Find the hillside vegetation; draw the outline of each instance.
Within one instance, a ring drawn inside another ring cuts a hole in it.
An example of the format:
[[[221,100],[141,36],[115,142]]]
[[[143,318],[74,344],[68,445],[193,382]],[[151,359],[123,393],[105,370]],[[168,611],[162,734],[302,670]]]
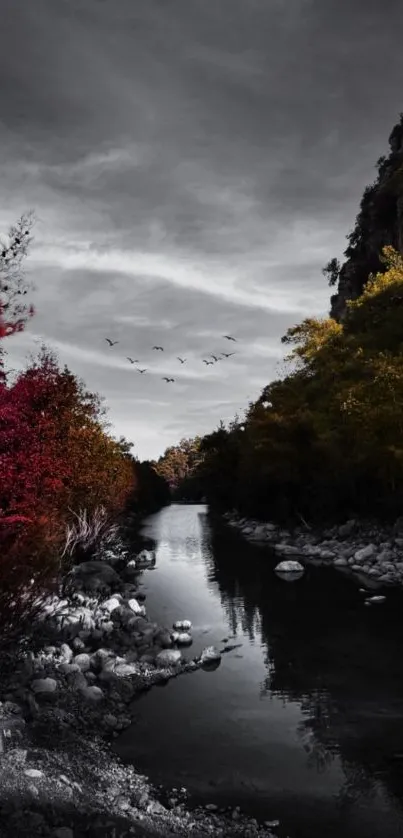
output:
[[[401,176],[403,163],[403,116],[390,136],[391,155],[378,161],[378,180],[365,192],[355,229],[349,238],[348,259],[342,269],[334,258],[325,270],[332,284],[339,283],[338,294],[331,300],[337,316],[320,319],[312,317],[289,329],[281,341],[289,348],[290,374],[265,386],[256,402],[250,404],[244,420],[235,419],[226,427],[222,421],[215,431],[193,442],[197,455],[187,467],[185,480],[174,483],[176,496],[183,490],[198,501],[203,494],[213,507],[222,510],[235,508],[244,514],[258,518],[288,521],[298,519],[329,522],[353,516],[391,518],[402,513],[403,505],[403,258],[400,252],[403,241],[403,193]],[[170,448],[157,464],[158,471],[169,480],[176,461],[184,456],[181,444],[175,453]],[[367,271],[371,265],[380,267],[373,274]]]
[[[7,340],[24,328],[35,312],[32,306],[23,302],[29,288],[24,278],[22,264],[31,240],[32,217],[24,216],[9,232],[7,244],[0,250],[0,573],[0,609],[2,622],[14,622],[7,611],[12,594],[18,611],[21,607],[22,595],[29,601],[29,594],[52,582],[62,563],[66,534],[80,519],[89,538],[88,547],[93,543],[93,531],[104,530],[124,510],[151,512],[169,500],[169,489],[162,477],[158,476],[151,463],[139,463],[130,452],[132,445],[122,437],[117,440],[109,433],[105,407],[100,396],[87,390],[84,384],[65,366],[61,368],[55,355],[45,346],[27,364],[25,369],[13,376],[7,368]]]

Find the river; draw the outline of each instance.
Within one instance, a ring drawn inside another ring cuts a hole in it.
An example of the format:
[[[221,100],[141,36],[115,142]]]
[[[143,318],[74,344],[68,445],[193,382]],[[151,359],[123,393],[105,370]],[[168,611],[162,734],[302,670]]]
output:
[[[240,807],[257,818],[281,820],[278,835],[293,838],[396,838],[403,835],[403,602],[400,592],[392,592],[384,604],[366,608],[356,582],[333,569],[308,567],[302,579],[287,583],[274,574],[276,559],[268,548],[247,544],[237,533],[210,519],[206,506],[173,504],[147,519],[142,532],[156,550],[156,567],[141,574],[141,589],[146,595],[148,618],[170,626],[176,619],[191,619],[194,644],[183,653],[191,658],[207,645],[237,647],[224,655],[216,671],[199,671],[171,680],[164,688],[156,688],[139,699],[135,723],[116,740],[116,751],[159,785],[188,788],[190,801]]]

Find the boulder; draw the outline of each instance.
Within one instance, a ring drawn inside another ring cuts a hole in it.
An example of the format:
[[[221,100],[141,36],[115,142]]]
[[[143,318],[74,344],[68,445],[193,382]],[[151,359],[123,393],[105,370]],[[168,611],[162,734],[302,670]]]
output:
[[[116,607],[117,609],[121,604],[122,597],[118,594],[116,594],[109,598],[102,603],[100,607],[110,615]]]
[[[104,694],[101,688],[95,685],[93,686],[88,686],[82,689],[81,692],[84,698],[89,701],[94,702],[99,702],[104,698]]]
[[[69,664],[71,661],[73,657],[73,652],[69,645],[67,643],[63,643],[60,648],[60,654],[63,662]]]
[[[182,656],[181,652],[178,650],[168,649],[164,649],[156,655],[155,659],[157,666],[166,667],[174,666],[180,663]]]
[[[286,560],[281,562],[275,567],[275,571],[279,573],[284,573],[297,572],[299,573],[304,571],[304,567],[299,561]]]
[[[334,564],[335,567],[344,567],[348,566],[348,562],[346,558],[342,557],[338,557],[340,558],[335,559]]]
[[[134,598],[131,598],[128,602],[128,606],[134,614],[140,615],[144,615],[145,614],[145,610],[144,606],[141,606],[138,601]]]
[[[204,649],[201,654],[199,658],[199,662],[202,666],[217,665],[221,660],[221,653],[217,648],[213,646],[209,646]]]
[[[112,567],[103,561],[88,561],[80,564],[73,568],[68,575],[66,582],[67,589],[84,590],[95,593],[116,589],[118,589],[121,583],[120,577]]]
[[[31,683],[31,687],[32,691],[36,694],[45,694],[54,693],[57,689],[57,683],[55,679],[48,677],[43,679],[34,679]]]
[[[180,620],[176,621],[173,625],[173,628],[178,631],[188,631],[190,630],[192,625],[190,620],[184,619],[186,620]]]
[[[164,650],[172,646],[173,639],[169,631],[162,631],[156,635],[156,641]]]
[[[284,555],[301,555],[301,548],[296,546],[280,542],[274,546],[275,552]]]
[[[193,641],[193,639],[191,635],[187,632],[174,632],[172,636],[173,641],[177,643],[179,645],[191,645]]]
[[[354,554],[354,559],[355,563],[365,562],[368,559],[376,555],[377,549],[376,545],[372,543],[358,550]]]
[[[77,665],[82,672],[87,672],[90,668],[90,658],[89,654],[85,653],[80,653],[74,657],[73,663]]]

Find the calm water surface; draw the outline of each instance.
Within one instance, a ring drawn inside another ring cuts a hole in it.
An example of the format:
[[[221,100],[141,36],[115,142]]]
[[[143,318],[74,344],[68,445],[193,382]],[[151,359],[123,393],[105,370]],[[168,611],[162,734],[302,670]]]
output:
[[[222,649],[226,642],[239,647],[224,655],[217,670],[185,675],[149,692],[137,701],[138,716],[135,724],[117,740],[116,750],[154,781],[172,787],[185,785],[194,802],[214,802],[221,806],[238,805],[258,818],[281,820],[279,834],[297,838],[336,837],[351,838],[395,838],[403,835],[403,600],[399,592],[390,593],[386,604],[367,608],[355,582],[334,570],[309,567],[301,580],[292,583],[279,579],[273,571],[277,559],[265,548],[248,545],[227,527],[212,525],[205,506],[172,505],[147,519],[143,532],[156,549],[156,567],[141,575],[142,590],[146,593],[149,618],[169,626],[177,619],[191,619],[194,645],[184,653],[190,658],[212,643]]]

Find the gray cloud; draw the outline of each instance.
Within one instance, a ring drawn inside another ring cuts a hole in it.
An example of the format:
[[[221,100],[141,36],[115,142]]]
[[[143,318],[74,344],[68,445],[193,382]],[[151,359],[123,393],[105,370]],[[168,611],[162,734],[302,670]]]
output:
[[[25,333],[9,341],[10,364],[18,367],[40,336],[57,349],[60,358],[106,398],[115,430],[134,440],[139,456],[155,456],[181,436],[209,431],[221,418],[229,419],[277,373],[283,350],[280,340],[287,328],[309,314],[325,315],[330,297],[320,270],[333,255],[341,256],[364,186],[373,179],[375,159],[386,150],[387,135],[402,108],[401,86],[403,55],[400,46],[403,6],[398,2],[367,1],[321,0],[176,0],[170,4],[157,0],[0,0],[0,172],[3,200],[0,212],[0,230],[4,230],[26,209],[33,206],[38,218],[35,242],[27,266],[37,288],[33,296],[38,312]],[[224,348],[220,335],[229,332],[238,335],[237,355],[211,368],[202,364],[203,354]],[[124,358],[133,353],[151,371],[139,377]],[[162,341],[166,348],[163,359],[151,351],[152,344]],[[120,339],[111,351],[103,339],[106,335]],[[172,387],[159,379],[166,373],[178,378]],[[189,360],[180,368],[178,353]]]

